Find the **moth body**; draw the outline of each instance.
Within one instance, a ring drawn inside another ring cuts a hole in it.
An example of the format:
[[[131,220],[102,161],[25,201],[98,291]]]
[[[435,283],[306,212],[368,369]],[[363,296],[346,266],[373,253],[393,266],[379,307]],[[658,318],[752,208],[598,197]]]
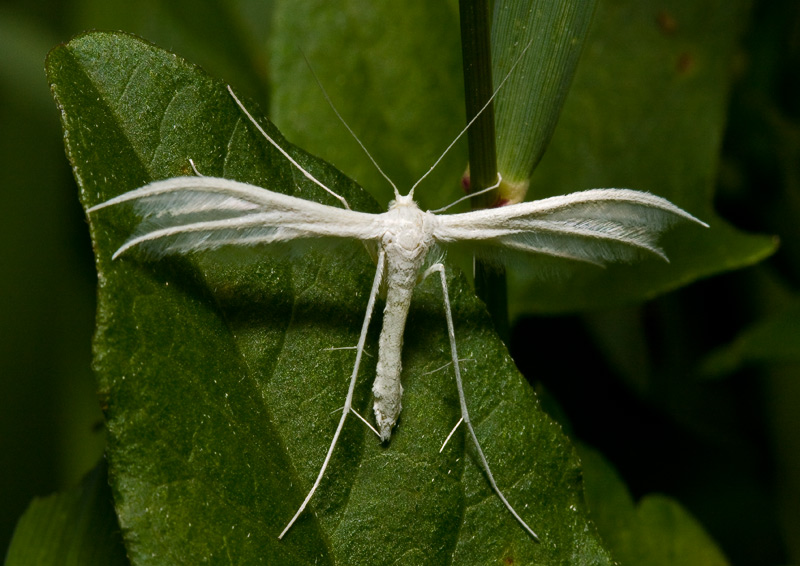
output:
[[[401,382],[403,335],[413,292],[426,259],[435,241],[434,236],[437,219],[435,215],[421,210],[409,195],[399,197],[389,205],[389,210],[383,215],[385,230],[380,239],[379,248],[385,252],[386,262],[384,281],[388,282],[382,329],[379,340],[379,352],[373,388],[374,403],[373,408],[381,440],[387,442],[403,408],[401,403],[403,390]]]

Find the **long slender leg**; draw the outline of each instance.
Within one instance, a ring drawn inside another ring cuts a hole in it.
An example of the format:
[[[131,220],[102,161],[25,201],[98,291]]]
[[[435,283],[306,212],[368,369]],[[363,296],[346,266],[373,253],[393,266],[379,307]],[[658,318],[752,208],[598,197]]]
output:
[[[447,210],[452,207],[464,201],[481,195],[496,189],[501,185],[502,181],[502,177],[499,171],[497,175],[498,179],[497,182],[493,185],[480,190],[475,192],[470,193],[464,196],[441,208],[429,211],[435,214],[437,214]]]
[[[195,164],[193,160],[190,157],[189,162],[191,167],[195,174],[199,177],[205,177],[205,175],[201,174]]]
[[[277,142],[273,140],[253,117],[247,109],[235,94],[229,85],[227,88],[232,98],[249,120],[269,143],[273,146],[295,167],[308,179],[326,191],[341,202],[347,210],[351,209],[346,199],[329,188],[307,171],[282,148]]]
[[[356,358],[348,390],[341,417],[327,453],[317,477],[312,487],[298,510],[278,537],[281,540],[303,512],[320,484],[330,460],[346,419],[351,411],[353,396],[362,355],[369,326],[385,265],[385,250],[380,250],[378,256],[377,267],[357,347]]]
[[[459,428],[463,421],[463,417],[459,419],[459,420],[448,435],[447,436],[440,449],[439,452],[441,454],[449,441],[456,431]]]
[[[484,470],[492,488],[508,510],[529,535],[539,542],[538,536],[531,528],[519,515],[507,500],[497,485],[471,423],[467,408],[459,366],[453,322],[445,273],[443,264],[439,263],[428,268],[423,275],[423,279],[433,272],[440,273],[448,332],[455,375],[463,422],[470,434]]]
[[[359,413],[351,407],[351,412],[360,420],[380,439],[380,434],[376,428]]]

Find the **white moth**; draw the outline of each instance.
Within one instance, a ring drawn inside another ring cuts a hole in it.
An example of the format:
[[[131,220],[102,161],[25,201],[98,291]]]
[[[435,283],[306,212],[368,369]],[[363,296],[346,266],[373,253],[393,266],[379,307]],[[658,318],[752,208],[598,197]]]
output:
[[[386,295],[376,374],[373,384],[374,413],[380,439],[387,442],[402,410],[401,358],[404,329],[414,287],[430,274],[437,274],[441,281],[452,360],[462,415],[448,439],[462,422],[467,429],[491,487],[520,525],[537,541],[537,535],[512,507],[498,487],[472,426],[463,389],[444,265],[435,260],[449,244],[467,242],[496,249],[549,256],[601,265],[611,261],[632,260],[644,251],[667,259],[655,243],[659,234],[680,218],[706,225],[661,197],[627,189],[597,189],[502,207],[448,215],[421,210],[413,199],[413,191],[422,178],[403,196],[393,185],[395,197],[384,214],[370,214],[351,210],[346,200],[332,191],[302,167],[266,133],[229,88],[230,94],[247,118],[269,142],[306,177],[337,198],[345,208],[324,205],[228,179],[203,176],[177,177],[151,183],[90,208],[88,213],[135,200],[139,214],[156,222],[157,228],[147,225],[115,252],[114,258],[133,248],[143,248],[155,256],[209,250],[229,245],[250,246],[318,239],[349,239],[363,242],[377,249],[377,266],[367,304],[342,415],[316,479],[307,496],[278,538],[282,538],[303,512],[321,482],[347,417],[352,410],[353,396],[370,320],[381,285],[385,283]]]

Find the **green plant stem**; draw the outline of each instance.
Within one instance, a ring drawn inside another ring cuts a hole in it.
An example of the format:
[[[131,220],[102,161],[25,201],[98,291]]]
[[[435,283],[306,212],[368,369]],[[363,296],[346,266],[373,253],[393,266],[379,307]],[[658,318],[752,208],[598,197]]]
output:
[[[491,96],[493,91],[491,57],[489,9],[487,0],[460,0],[461,41],[465,91],[466,115],[468,121],[478,114]],[[470,192],[476,191],[494,184],[497,178],[494,115],[492,105],[488,106],[472,125],[467,134],[469,150],[470,176]],[[485,302],[499,336],[507,343],[510,335],[508,315],[506,276],[504,270],[486,264],[476,258],[474,269],[476,294]],[[473,208],[487,208],[496,205],[497,195],[492,191],[473,200]]]

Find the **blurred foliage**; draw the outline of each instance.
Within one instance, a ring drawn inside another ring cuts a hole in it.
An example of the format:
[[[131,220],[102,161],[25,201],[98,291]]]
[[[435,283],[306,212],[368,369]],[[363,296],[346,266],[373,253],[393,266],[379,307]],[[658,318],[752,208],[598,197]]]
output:
[[[107,476],[105,462],[101,461],[95,469],[84,478],[81,484],[62,492],[34,500],[20,519],[13,540],[6,557],[6,566],[87,566],[91,565],[122,566],[129,564],[122,541]]]
[[[541,164],[531,179],[531,196],[538,198],[590,187],[628,187],[651,192],[669,199],[708,223],[711,229],[688,228],[672,230],[663,240],[670,263],[651,260],[599,270],[578,266],[570,278],[541,282],[526,276],[525,266],[509,271],[511,310],[516,313],[568,311],[603,308],[640,298],[650,298],[696,279],[757,262],[773,252],[776,244],[771,237],[745,234],[724,221],[713,211],[714,182],[725,124],[732,60],[748,17],[748,0],[718,1],[673,0],[668,7],[658,0],[631,2],[609,0],[598,5],[583,55],[554,137]]]
[[[598,452],[582,446],[579,451],[584,471],[586,500],[592,510],[602,537],[618,564],[647,564],[653,566],[681,565],[686,566],[722,566],[729,563],[697,521],[672,499],[660,494],[650,494],[635,503],[619,476],[610,464]]]
[[[684,153],[670,153],[650,167],[675,179],[698,153],[692,144],[701,144],[711,161],[702,190],[716,187],[715,205],[720,216],[741,229],[780,237],[782,246],[774,257],[757,267],[709,279],[646,303],[557,318],[520,318],[510,346],[521,370],[566,414],[574,435],[596,447],[619,471],[635,500],[655,490],[676,497],[713,536],[734,564],[800,563],[800,378],[800,366],[786,353],[798,350],[792,317],[800,284],[800,76],[800,8],[794,0],[766,0],[736,9],[741,40],[705,52],[722,81],[707,116],[718,116],[717,135],[724,133],[721,147],[710,138],[687,139]],[[294,143],[326,157],[367,187],[377,186],[366,164],[356,173],[337,158],[338,146],[312,146],[320,131],[294,135],[290,101],[272,100],[280,61],[267,57],[276,15],[268,1],[184,2],[8,1],[0,8],[0,116],[3,134],[0,168],[6,198],[1,225],[3,274],[0,278],[0,450],[4,457],[0,548],[5,548],[13,526],[31,498],[73,485],[98,459],[104,443],[89,365],[95,279],[87,232],[63,149],[58,123],[41,67],[50,47],[87,28],[125,29],[203,65],[212,74],[234,84],[277,113],[282,103],[286,117],[278,125]],[[429,164],[441,140],[453,136],[435,123],[416,129],[405,124],[414,114],[413,101],[392,98],[401,81],[364,85],[370,75],[326,66],[323,73],[341,73],[323,80],[336,102],[353,96],[360,115],[354,123],[381,124],[383,135],[367,133],[364,142],[389,164],[396,153]],[[428,64],[446,69],[430,87],[431,97],[457,91],[457,38],[444,26],[425,32],[450,47],[418,55]],[[675,0],[648,12],[642,3],[600,0],[597,11],[641,4],[643,21],[652,21],[665,37],[681,39],[688,26]],[[626,166],[637,166],[638,137],[602,162],[614,162],[620,176],[589,178],[590,185],[638,183],[636,174],[626,178]],[[605,106],[581,109],[593,126],[588,140],[625,141],[603,129]],[[728,8],[719,2],[702,1],[694,14],[698,28]],[[546,153],[540,173],[571,168],[555,162],[560,132],[557,126],[552,154]],[[631,71],[619,87],[654,87],[653,77]],[[399,162],[389,174],[397,181],[416,177],[420,167]],[[336,45],[322,45],[340,57],[353,56],[346,35]],[[301,65],[288,74],[306,76],[301,57],[287,52],[282,60]],[[300,49],[313,43],[314,33],[299,29],[295,34]],[[648,60],[647,43],[632,43],[627,53]],[[711,381],[704,372],[720,356],[727,356]],[[406,128],[400,141],[390,134],[389,121]],[[364,33],[380,36],[379,24],[364,24]],[[315,129],[337,128],[334,118],[314,125]],[[672,110],[682,131],[692,127],[680,121],[682,106]],[[449,169],[459,168],[457,156]]]

